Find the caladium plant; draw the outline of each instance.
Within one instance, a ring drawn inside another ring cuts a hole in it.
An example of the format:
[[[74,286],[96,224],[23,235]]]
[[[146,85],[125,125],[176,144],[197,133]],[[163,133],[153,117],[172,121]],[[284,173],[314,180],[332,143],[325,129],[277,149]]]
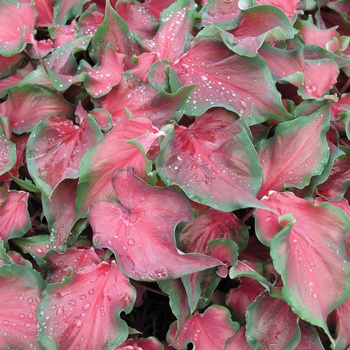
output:
[[[350,349],[350,45],[350,4],[342,0],[77,0],[0,0],[0,321],[0,349],[129,350],[195,349],[199,350],[284,349]]]

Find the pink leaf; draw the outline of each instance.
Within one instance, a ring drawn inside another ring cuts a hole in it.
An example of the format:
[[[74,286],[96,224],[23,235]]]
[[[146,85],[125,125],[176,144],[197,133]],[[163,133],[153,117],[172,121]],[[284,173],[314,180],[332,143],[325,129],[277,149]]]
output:
[[[274,192],[261,201],[277,213],[258,209],[256,216],[256,228],[259,238],[271,246],[271,254],[276,270],[281,274],[284,285],[282,290],[284,296],[295,312],[302,318],[315,325],[322,327],[329,336],[329,332],[326,323],[327,316],[335,307],[344,302],[349,293],[350,265],[342,255],[344,236],[350,229],[350,221],[343,211],[327,203],[315,206],[308,201],[297,197],[289,192],[281,193]]]
[[[248,343],[245,336],[245,327],[241,327],[236,335],[228,339],[225,345],[225,350],[234,349],[246,350],[250,350],[252,349],[250,345]]]
[[[104,52],[103,56],[100,57],[101,61],[97,63],[97,67],[92,68],[87,62],[83,61],[82,68],[87,74],[84,80],[84,85],[89,94],[93,97],[97,98],[102,96],[106,94],[115,86],[119,84],[123,70],[123,63],[124,55],[117,52],[113,50],[107,46]]]
[[[59,2],[55,3],[54,12],[54,24],[57,25],[62,25],[66,24],[68,20],[73,18],[73,17],[81,15],[83,6],[85,3],[89,1],[90,0],[74,0],[76,1],[68,0],[60,0]]]
[[[16,145],[10,140],[9,140],[4,132],[1,121],[2,122],[3,118],[0,116],[0,175],[2,175],[12,169],[16,162]],[[7,122],[8,124],[8,120],[7,118]]]
[[[187,52],[180,59],[177,63],[171,65],[175,72],[181,85],[197,84],[185,107],[185,114],[199,116],[211,107],[222,106],[239,114],[248,120],[254,117],[264,119],[276,118],[280,120],[290,119],[289,115],[283,107],[271,76],[263,60],[258,57],[251,58],[234,55],[223,43],[203,35],[194,41]],[[254,86],[249,82],[254,81]]]
[[[10,57],[0,56],[0,78],[2,79],[9,76],[16,71],[16,70],[21,64],[23,60],[23,55],[21,54],[17,54]]]
[[[142,53],[140,47],[137,45],[133,35],[124,21],[113,8],[109,1],[106,1],[105,15],[104,20],[95,33],[92,42],[92,50],[91,54],[96,61],[101,61],[101,57],[106,47],[109,46],[114,51],[116,51],[125,55],[125,68],[128,69],[132,67],[131,60],[133,55],[137,56]]]
[[[350,297],[345,302],[336,308],[330,316],[330,320],[332,325],[335,329],[335,349],[347,349],[350,345]]]
[[[194,20],[192,12],[184,8],[176,10],[177,3],[175,7],[171,7],[162,13],[160,27],[154,39],[156,50],[158,51],[160,59],[168,59],[176,60],[184,53],[186,42],[186,35],[192,28]]]
[[[222,238],[233,241],[244,250],[248,241],[248,227],[243,224],[235,215],[234,213],[227,213],[210,208],[209,208],[193,221],[185,226],[181,234],[180,241],[186,252],[191,252],[206,253],[208,243],[217,239]]]
[[[177,121],[183,116],[183,105],[194,87],[185,87],[172,94],[154,89],[151,85],[147,84],[132,76],[124,75],[120,84],[117,90],[112,90],[101,102],[101,106],[111,114],[115,125],[124,116],[126,107],[136,117],[142,116],[146,117],[152,121],[154,126],[161,127],[173,120]]]
[[[54,1],[50,0],[36,0],[34,5],[36,10],[38,13],[37,19],[36,21],[36,25],[40,27],[48,27],[52,25],[53,21],[53,11]]]
[[[297,347],[298,350],[323,350],[325,349],[320,340],[318,333],[315,328],[308,324],[304,323],[300,323],[301,337]]]
[[[78,179],[65,179],[59,183],[51,193],[49,197],[42,195],[42,201],[44,214],[48,223],[48,227],[50,231],[51,239],[51,245],[54,250],[60,251],[65,249],[69,241],[73,224],[75,223],[76,214],[75,207],[75,203]]]
[[[208,2],[200,11],[201,15],[201,23],[203,26],[214,25],[227,30],[232,29],[236,27],[240,19],[241,15],[241,11],[238,5],[238,0],[229,1],[221,0],[217,0]]]
[[[35,125],[46,118],[53,115],[57,117],[65,117],[71,115],[73,112],[73,106],[58,94],[55,92],[39,85],[24,85],[26,86],[12,88],[9,92],[7,100],[0,105],[0,114],[1,114],[9,118],[13,131],[19,134],[32,131]],[[31,114],[27,112],[31,110]]]
[[[126,275],[138,280],[157,280],[169,278],[176,278],[196,271],[200,271],[220,265],[219,261],[206,256],[179,253],[176,247],[173,235],[174,228],[179,221],[191,220],[191,214],[183,197],[171,189],[152,187],[144,183],[133,174],[129,168],[120,171],[114,176],[112,181],[116,196],[120,203],[102,201],[92,204],[90,210],[88,219],[94,231],[93,239],[96,246],[109,248],[115,252],[119,266]]]
[[[147,0],[145,1],[144,1],[143,5],[150,14],[154,16],[157,20],[159,20],[160,16],[163,11],[177,1],[173,0],[164,0],[160,2],[161,1],[155,0]]]
[[[29,42],[29,35],[34,31],[35,19],[36,15],[33,4],[29,1],[19,1],[5,0],[0,2],[0,21],[2,29],[0,35],[0,55],[7,56],[12,56],[22,51],[25,47],[27,42]]]
[[[74,271],[78,271],[88,266],[97,265],[102,262],[102,258],[98,255],[96,250],[91,247],[87,249],[79,249],[74,247],[67,249],[64,253],[52,252],[47,258],[48,270],[48,274],[47,283],[60,283],[67,274],[67,269],[71,267]]]
[[[29,214],[27,208],[29,193],[22,191],[8,191],[0,187],[0,191],[2,195],[2,203],[0,203],[0,220],[1,224],[0,229],[0,238],[7,244],[8,240],[15,237],[21,237],[27,232],[30,227],[30,219]]]
[[[305,60],[304,80],[304,84],[299,88],[299,92],[302,97],[306,99],[322,99],[325,94],[334,86],[337,81],[337,78],[339,74],[339,69],[337,64],[333,60],[326,58],[318,60]]]
[[[243,11],[238,26],[232,30],[229,31],[229,34],[223,31],[223,36],[227,45],[235,52],[240,55],[244,55],[250,57],[256,56],[259,49],[265,40],[266,41],[281,40],[292,39],[294,35],[293,28],[290,22],[284,13],[279,8],[268,6],[254,6]]]
[[[116,11],[119,15],[128,25],[129,29],[133,32],[138,34],[144,39],[152,39],[156,33],[158,24],[156,20],[153,16],[148,13],[142,4],[136,1],[128,1],[118,1],[116,4]]]
[[[292,22],[293,18],[297,15],[297,9],[299,8],[300,4],[300,0],[291,0],[287,1],[281,0],[255,0],[258,5],[271,5],[276,7],[283,11],[288,17]]]
[[[235,120],[234,116],[226,110],[211,110],[199,118],[188,128],[181,126],[175,126],[174,131],[163,141],[161,151],[158,156],[156,164],[157,170],[167,184],[174,183],[180,186],[190,199],[200,202],[223,211],[230,211],[240,208],[260,205],[255,196],[260,186],[261,170],[256,158],[257,156],[254,148],[240,121]]]
[[[321,184],[317,186],[317,193],[321,196],[325,198],[330,201],[337,201],[341,199],[344,195],[350,183],[350,155],[347,154],[335,160],[333,165],[329,176],[326,181]]]
[[[230,289],[226,296],[226,305],[232,309],[233,316],[239,323],[244,324],[245,322],[245,315],[247,308],[257,297],[261,293],[266,289],[260,284],[260,283],[253,279],[248,277],[240,277],[240,284],[238,288],[234,288]]]
[[[90,118],[84,120],[81,126],[76,125],[70,120],[66,118],[60,118],[52,117],[36,125],[28,141],[27,157],[28,169],[33,179],[39,188],[48,196],[62,180],[69,178],[77,178],[79,175],[79,167],[80,161],[86,152],[100,140],[102,136],[100,131],[94,120]]]
[[[0,267],[0,292],[1,296],[0,305],[0,322],[1,326],[0,341],[0,348],[5,349],[28,348],[29,344],[34,349],[43,349],[37,339],[38,331],[38,325],[36,317],[36,312],[38,308],[40,300],[41,292],[44,287],[44,283],[39,273],[31,268],[29,268],[13,264],[11,265],[5,265]]]
[[[326,133],[329,128],[329,108],[325,107],[318,110],[312,115],[299,117],[292,121],[281,123],[277,126],[276,131],[274,136],[268,139],[263,140],[258,147],[259,160],[263,170],[263,183],[257,197],[261,197],[270,190],[280,191],[286,185],[302,188],[308,184],[312,176],[321,174],[328,160],[329,151],[326,139]]]
[[[90,150],[82,159],[80,167],[80,178],[76,203],[77,207],[77,213],[84,213],[92,202],[103,199],[115,198],[115,195],[111,181],[114,174],[119,170],[129,166],[133,167],[134,172],[142,178],[146,178],[149,171],[147,162],[145,155],[159,135],[159,130],[153,127],[149,119],[143,118],[139,118],[129,119],[125,117],[113,128],[109,132],[101,142]]]
[[[227,309],[218,305],[213,305],[201,314],[196,312],[190,317],[188,319],[178,333],[177,337],[172,343],[176,350],[186,348],[187,343],[192,343],[196,349],[217,350],[224,350],[225,342],[236,334],[239,328],[239,325],[231,320],[230,314]],[[174,323],[172,327],[177,327]]]
[[[252,347],[262,349],[271,349],[275,348],[280,349],[293,349],[298,343],[300,339],[300,330],[298,324],[298,316],[294,314],[289,305],[284,301],[280,299],[272,298],[267,292],[263,292],[249,307],[247,313],[246,337],[248,342]]]
[[[163,350],[164,348],[162,344],[157,339],[153,337],[152,337],[147,338],[133,339],[128,339],[122,344],[113,350]]]
[[[119,316],[122,311],[127,313],[131,311],[136,297],[134,289],[124,275],[119,270],[113,260],[111,263],[105,262],[89,266],[77,272],[68,271],[69,275],[60,283],[49,284],[44,291],[38,314],[38,320],[40,325],[39,338],[45,348],[55,348],[71,350],[78,348],[93,349],[114,348],[123,342],[127,338],[128,332],[127,325]]]
[[[337,27],[330,28],[324,29],[319,28],[312,23],[308,21],[303,21],[301,20],[297,22],[296,27],[299,31],[299,35],[306,45],[317,45],[327,50],[332,51],[339,51],[341,48],[341,39],[340,34],[336,31]]]

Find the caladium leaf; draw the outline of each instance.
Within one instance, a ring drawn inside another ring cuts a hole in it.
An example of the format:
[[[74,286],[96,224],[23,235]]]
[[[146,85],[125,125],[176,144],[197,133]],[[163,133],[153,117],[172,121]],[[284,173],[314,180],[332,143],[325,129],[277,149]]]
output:
[[[181,279],[172,279],[168,280],[162,280],[157,282],[162,291],[169,295],[169,304],[173,313],[177,319],[178,327],[181,329],[186,320],[191,313],[188,300],[187,294]]]
[[[102,134],[94,119],[88,117],[82,121],[81,125],[76,125],[70,120],[66,118],[51,117],[41,122],[34,128],[28,141],[27,156],[28,169],[32,178],[38,187],[48,196],[62,180],[69,178],[77,178],[79,175],[79,167],[80,161],[84,155],[88,150],[102,139]]]
[[[54,19],[53,26],[58,25],[63,25],[67,23],[68,21],[74,17],[79,16],[81,15],[83,6],[86,3],[91,0],[80,0],[76,1],[66,0],[62,0],[58,2],[57,2],[54,7]]]
[[[228,339],[225,344],[225,350],[234,349],[246,350],[250,350],[252,349],[250,345],[248,343],[245,336],[245,327],[241,327],[236,335]]]
[[[91,55],[96,61],[100,61],[106,47],[108,46],[115,51],[125,55],[125,68],[128,69],[132,67],[131,58],[134,55],[138,56],[141,52],[140,48],[136,43],[133,35],[124,21],[112,7],[109,0],[107,0],[104,20],[96,31],[91,44]]]
[[[302,72],[304,71],[305,67],[305,62],[303,54],[303,47],[301,46],[297,48],[292,50],[288,50],[277,48],[267,44],[263,44],[259,51],[259,55],[263,57],[272,74],[273,78],[276,80],[286,81],[292,84],[298,88],[303,82],[304,77]]]
[[[185,107],[185,114],[196,116],[201,115],[210,108],[220,106],[237,113],[253,124],[272,118],[280,120],[287,120],[291,118],[288,112],[284,109],[270,73],[264,62],[260,57],[249,58],[235,55],[222,43],[213,37],[212,28],[207,28],[200,33],[192,43],[188,51],[175,63],[171,64],[171,68],[175,71],[180,86],[198,84],[190,96]],[[254,86],[251,85],[250,81],[254,81]]]
[[[29,267],[21,266],[14,264],[0,266],[0,292],[1,296],[0,307],[0,322],[1,326],[0,341],[0,348],[5,349],[26,349],[24,348],[43,349],[37,339],[38,333],[38,325],[36,317],[36,312],[38,308],[40,300],[41,292],[44,287],[44,282],[38,272]]]
[[[272,258],[277,272],[281,274],[284,285],[282,292],[286,300],[300,317],[315,325],[323,328],[331,339],[326,323],[326,319],[329,313],[346,300],[349,295],[350,265],[343,255],[344,236],[350,229],[349,219],[343,211],[327,203],[323,203],[317,206],[312,205],[309,201],[297,197],[293,194],[288,192],[282,193],[274,192],[261,201],[277,212],[275,213],[258,209],[256,215],[256,231],[260,240],[270,245]]]
[[[202,314],[197,312],[187,319],[187,320],[183,326],[179,331],[175,340],[171,344],[176,349],[185,349],[187,344],[192,343],[196,349],[220,350],[225,348],[225,342],[236,334],[239,328],[239,323],[232,322],[229,311],[224,307],[217,305],[213,305]],[[176,322],[171,327],[169,334],[174,334],[174,328],[176,328]]]
[[[37,236],[18,238],[14,239],[14,243],[19,247],[24,254],[30,254],[35,260],[38,264],[42,270],[46,272],[47,267],[46,265],[46,261],[44,258],[49,251],[51,246],[50,241],[50,235],[37,235]]]
[[[37,12],[38,13],[36,21],[36,26],[41,27],[49,27],[52,25],[53,21],[53,14],[54,2],[51,0],[37,0],[39,1],[35,1],[34,5]]]
[[[180,239],[181,245],[186,252],[191,252],[206,253],[208,243],[217,239],[222,238],[229,240],[233,240],[239,247],[242,252],[248,244],[248,227],[241,222],[234,213],[228,213],[216,210],[212,208],[209,208],[193,221],[185,226],[181,233]]]
[[[216,26],[226,30],[234,29],[238,24],[242,13],[238,5],[238,0],[229,1],[221,0],[209,0],[202,8],[200,11],[201,19],[201,24],[203,27],[212,25],[214,24]]]
[[[286,302],[280,299],[272,298],[267,292],[263,292],[248,308],[246,314],[247,323],[246,326],[246,337],[249,344],[255,349],[270,349],[274,348],[279,349],[294,349],[300,339],[300,329],[298,325],[298,317]]]
[[[263,140],[258,146],[258,153],[263,172],[263,183],[257,197],[261,197],[271,190],[281,191],[284,186],[293,186],[299,188],[303,188],[309,183],[312,176],[321,174],[328,161],[329,151],[326,138],[326,133],[329,128],[329,106],[325,106],[311,115],[299,117],[292,121],[284,122],[278,125],[274,136],[268,139]]]
[[[2,24],[2,29],[0,35],[0,55],[7,56],[12,56],[22,51],[30,40],[29,37],[34,30],[36,13],[32,3],[24,0],[23,1],[5,0],[0,2],[0,21]]]
[[[256,152],[241,122],[236,120],[232,114],[224,110],[207,112],[199,118],[189,127],[175,126],[173,131],[162,141],[161,150],[156,161],[156,169],[167,185],[174,183],[180,186],[189,198],[193,200],[227,212],[244,207],[259,207],[260,204],[255,197],[260,185],[261,177],[261,171],[257,159]]]
[[[7,77],[14,73],[21,64],[23,60],[23,55],[21,54],[17,54],[10,57],[0,56],[0,79],[6,78]]]
[[[115,195],[111,181],[115,172],[126,167],[131,166],[136,174],[142,178],[146,178],[151,169],[145,155],[160,134],[158,129],[154,128],[149,119],[143,118],[139,118],[129,119],[124,117],[105,137],[99,144],[94,147],[83,157],[80,167],[80,177],[76,202],[77,214],[84,214],[92,202],[102,199],[107,199],[114,198]],[[134,143],[129,142],[133,139]],[[138,147],[134,144],[137,143]]]
[[[322,344],[319,336],[315,328],[310,325],[303,322],[300,323],[301,336],[300,340],[297,346],[298,349],[303,350],[312,350],[310,349],[319,350],[323,350],[325,349]]]
[[[113,187],[120,204],[115,202],[100,201],[92,204],[89,212],[88,219],[93,229],[93,239],[95,246],[109,248],[116,254],[118,263],[123,272],[130,277],[137,280],[158,280],[170,278],[175,278],[220,265],[219,261],[204,255],[180,254],[175,245],[173,234],[174,228],[178,222],[191,220],[191,213],[186,202],[182,196],[171,189],[152,187],[143,182],[134,175],[130,168],[118,171],[112,181]],[[155,247],[157,247],[157,254],[155,254]]]
[[[160,59],[165,59],[178,60],[184,52],[187,46],[186,39],[188,32],[192,29],[194,20],[193,14],[191,10],[184,8],[178,8],[182,5],[181,2],[176,2],[162,13],[160,20],[160,27],[154,39],[155,48],[158,53]]]
[[[262,293],[265,289],[259,282],[251,278],[247,277],[240,277],[240,284],[238,288],[234,288],[230,289],[226,296],[225,302],[227,306],[231,308],[234,319],[238,321],[241,325],[245,323],[245,317],[246,311],[249,305],[256,299],[258,295]]]
[[[338,350],[343,349],[347,349],[350,345],[350,297],[344,303],[336,308],[330,316],[330,321],[334,321],[328,323],[333,323],[332,325],[335,329],[335,338],[334,349]]]
[[[127,325],[119,316],[122,311],[128,313],[132,310],[136,295],[135,291],[126,277],[118,268],[114,261],[89,266],[79,271],[75,272],[68,270],[68,274],[61,283],[48,284],[44,291],[38,312],[39,332],[39,339],[45,348],[74,349],[78,348],[111,349],[121,344],[127,338],[128,332]]]
[[[72,115],[74,111],[74,109],[72,105],[57,93],[42,86],[38,85],[28,85],[24,86],[10,88],[7,100],[0,105],[0,114],[9,117],[13,132],[20,134],[27,132],[31,132],[36,124],[48,117],[53,115],[57,117],[64,117]]]
[[[101,102],[101,106],[111,114],[115,124],[124,116],[126,107],[136,117],[143,116],[149,118],[152,122],[154,126],[161,127],[172,121],[178,122],[184,113],[183,109],[186,101],[189,95],[193,90],[193,86],[188,86],[181,88],[174,93],[168,93],[163,90],[158,91],[148,84],[141,81],[134,76],[125,74],[121,82],[116,90],[112,90]]]
[[[54,250],[61,251],[65,249],[71,237],[71,233],[72,227],[75,222],[76,215],[75,206],[75,202],[77,191],[77,187],[78,179],[65,179],[58,184],[49,196],[42,194],[43,211],[47,221],[50,234],[50,245]]]
[[[0,219],[1,223],[0,232],[0,237],[4,242],[6,247],[9,239],[23,236],[27,232],[30,227],[30,219],[29,214],[27,209],[29,193],[22,191],[10,191],[0,188],[1,195],[2,199],[0,205]]]
[[[100,57],[101,61],[98,61],[96,67],[91,67],[86,61],[82,61],[80,66],[86,73],[84,81],[84,85],[89,94],[93,97],[97,98],[102,96],[108,93],[114,86],[118,85],[121,79],[122,74],[123,70],[123,63],[124,55],[119,53],[112,49],[107,46],[104,51],[104,55]]]
[[[116,2],[116,11],[123,20],[127,23],[130,30],[135,33],[139,35],[144,39],[152,39],[155,35],[158,27],[158,23],[156,19],[149,13],[141,3],[135,0],[124,0]]]
[[[336,83],[339,72],[338,64],[332,59],[324,58],[325,59],[313,60],[305,60],[304,80],[304,84],[298,89],[298,93],[305,99],[311,99],[322,100],[324,96],[334,85]]]
[[[294,20],[293,19],[297,13],[298,9],[300,5],[300,1],[298,0],[291,0],[287,2],[283,0],[255,0],[255,2],[259,5],[271,5],[276,7],[283,11],[292,22]]]
[[[119,346],[113,350],[141,350],[139,349],[146,350],[164,350],[164,348],[163,344],[153,337],[152,337],[147,338],[133,339],[128,339]]]
[[[16,163],[17,158],[16,153],[16,145],[10,140],[8,138],[2,126],[3,123],[9,124],[9,120],[6,118],[0,116],[0,175],[2,175],[11,170]]]
[[[337,201],[341,199],[344,195],[346,191],[350,184],[350,171],[349,167],[350,163],[350,154],[346,154],[341,157],[335,160],[331,169],[330,174],[326,181],[321,184],[317,186],[317,193],[321,196],[330,201]]]
[[[98,251],[90,247],[86,249],[74,248],[68,248],[64,253],[64,254],[52,251],[47,258],[48,272],[47,283],[60,283],[67,274],[67,269],[72,267],[73,271],[78,271],[88,266],[93,265],[97,265],[103,261],[100,255],[98,255]]]
[[[242,14],[238,26],[228,32],[222,31],[222,37],[227,46],[233,51],[238,54],[244,56],[252,57],[256,56],[259,49],[265,40],[267,41],[292,39],[294,35],[293,27],[284,12],[276,7],[265,5],[260,6],[254,6],[242,11]]]

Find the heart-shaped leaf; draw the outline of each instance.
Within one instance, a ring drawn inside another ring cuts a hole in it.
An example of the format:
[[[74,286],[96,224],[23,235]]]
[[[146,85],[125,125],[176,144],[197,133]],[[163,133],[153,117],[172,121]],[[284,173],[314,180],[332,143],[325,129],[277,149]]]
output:
[[[144,183],[133,174],[129,168],[117,172],[112,181],[116,196],[120,203],[101,201],[92,204],[88,217],[94,233],[93,239],[96,246],[109,248],[115,252],[119,266],[128,276],[138,280],[158,280],[178,277],[220,265],[218,260],[202,255],[178,253],[173,236],[176,224],[181,221],[191,220],[191,215],[188,205],[182,196],[171,189],[152,187]],[[157,247],[157,253],[153,250]]]
[[[119,316],[122,311],[128,313],[132,310],[136,295],[135,291],[129,281],[113,262],[102,262],[96,265],[92,265],[76,272],[68,269],[68,276],[60,283],[49,284],[44,291],[38,312],[39,332],[39,339],[45,348],[62,349],[70,349],[83,348],[100,349],[104,348],[112,349],[120,344],[127,338],[128,332],[127,324]]]
[[[259,207],[260,203],[255,197],[261,182],[261,170],[257,160],[257,154],[241,122],[236,120],[232,114],[224,110],[213,110],[197,118],[190,127],[176,126],[163,142],[156,163],[156,168],[164,181],[168,184],[174,183],[180,186],[190,199],[194,200],[226,212],[245,207]]]

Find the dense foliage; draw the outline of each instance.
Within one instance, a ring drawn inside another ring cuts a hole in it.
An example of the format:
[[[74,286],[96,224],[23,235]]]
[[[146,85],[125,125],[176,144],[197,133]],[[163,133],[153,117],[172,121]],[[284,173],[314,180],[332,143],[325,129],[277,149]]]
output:
[[[147,350],[166,349],[230,350],[241,349],[326,349],[345,350],[350,348],[350,163],[350,3],[346,0],[163,0],[35,0],[0,0],[0,349],[96,350],[101,349]]]

